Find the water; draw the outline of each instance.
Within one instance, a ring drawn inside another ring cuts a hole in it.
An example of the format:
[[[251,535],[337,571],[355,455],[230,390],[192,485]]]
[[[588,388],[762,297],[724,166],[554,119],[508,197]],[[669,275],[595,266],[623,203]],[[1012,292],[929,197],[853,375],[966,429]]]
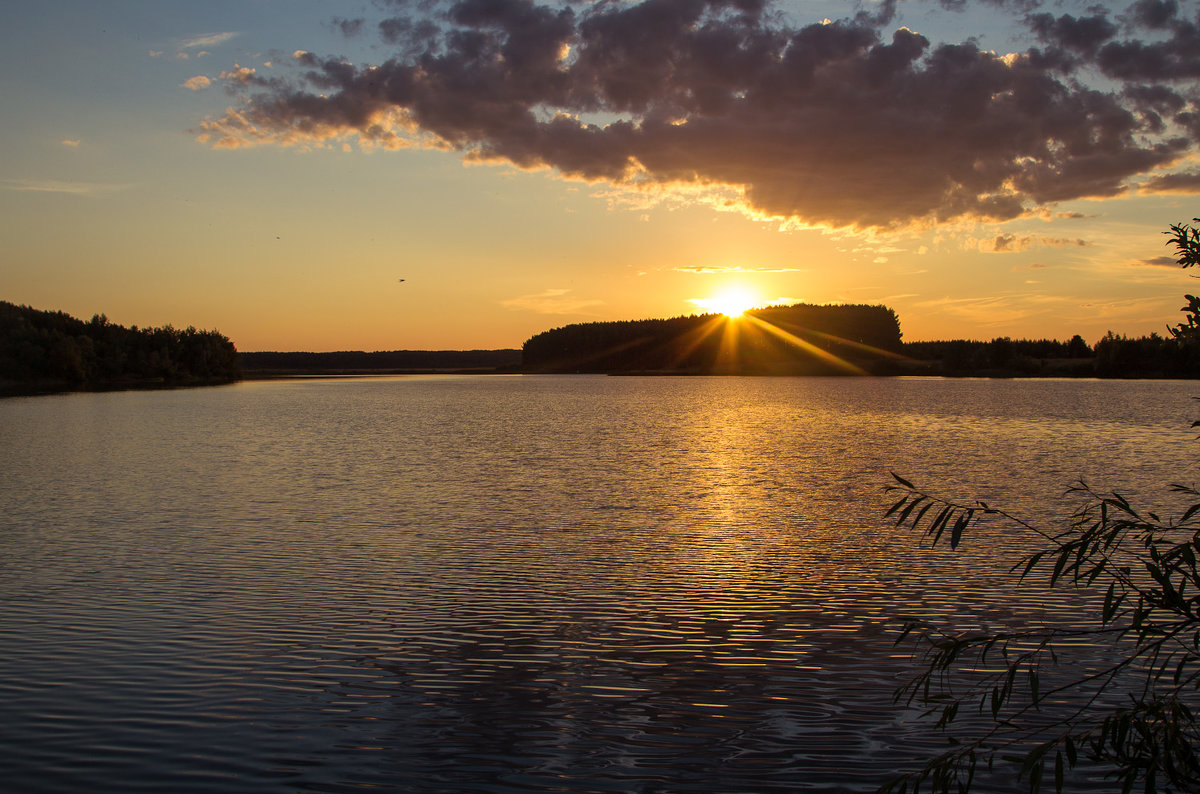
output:
[[[0,775],[14,792],[196,791],[854,791],[874,789],[896,770],[911,768],[945,741],[890,695],[914,663],[892,644],[902,614],[962,625],[1072,624],[1079,616],[1079,597],[1014,586],[1006,568],[1029,546],[1015,533],[985,528],[956,553],[928,547],[882,520],[889,469],[949,495],[986,499],[1036,517],[1069,513],[1062,489],[1078,478],[1161,504],[1166,482],[1192,481],[1196,383],[899,379],[507,377],[417,377],[248,383],[212,389],[19,398],[0,401]]]

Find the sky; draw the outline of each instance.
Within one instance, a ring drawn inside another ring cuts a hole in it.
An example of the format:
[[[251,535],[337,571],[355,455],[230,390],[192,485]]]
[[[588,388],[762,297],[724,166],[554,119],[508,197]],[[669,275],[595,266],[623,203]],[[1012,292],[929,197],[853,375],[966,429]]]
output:
[[[609,0],[597,3],[530,0],[43,0],[0,4],[0,300],[131,325],[217,328],[244,351],[518,348],[530,335],[569,323],[703,314],[732,290],[751,303],[886,304],[899,314],[904,339],[1070,338],[1161,333],[1177,321],[1194,276],[1176,266],[1163,232],[1200,214],[1200,9],[1196,0],[909,0],[849,3],[818,0]]]

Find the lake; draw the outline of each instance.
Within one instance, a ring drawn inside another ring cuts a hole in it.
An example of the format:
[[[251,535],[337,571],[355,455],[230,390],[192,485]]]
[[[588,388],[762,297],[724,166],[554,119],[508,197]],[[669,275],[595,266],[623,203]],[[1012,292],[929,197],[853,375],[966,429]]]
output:
[[[542,376],[410,376],[367,379],[248,382],[210,389],[60,395],[0,400],[0,775],[12,792],[555,791],[869,791],[945,743],[891,692],[914,668],[909,647],[893,647],[901,616],[918,615],[956,626],[1077,622],[1082,597],[1014,583],[1007,569],[1030,545],[1019,533],[984,527],[953,554],[883,520],[890,469],[947,496],[990,501],[1054,526],[1074,505],[1062,492],[1078,479],[1162,505],[1168,483],[1194,480],[1198,383],[1146,381]]]

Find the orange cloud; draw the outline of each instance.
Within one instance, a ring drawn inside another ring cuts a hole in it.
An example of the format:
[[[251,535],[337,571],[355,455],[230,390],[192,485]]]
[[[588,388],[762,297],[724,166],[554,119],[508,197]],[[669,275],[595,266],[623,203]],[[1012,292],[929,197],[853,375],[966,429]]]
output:
[[[195,91],[203,90],[209,87],[213,82],[211,78],[203,75],[198,75],[190,78],[181,84],[182,87]]]

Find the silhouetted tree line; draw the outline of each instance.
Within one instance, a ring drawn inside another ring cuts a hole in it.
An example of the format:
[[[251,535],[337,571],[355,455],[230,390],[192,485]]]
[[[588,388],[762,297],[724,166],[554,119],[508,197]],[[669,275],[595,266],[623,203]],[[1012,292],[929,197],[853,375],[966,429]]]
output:
[[[1095,372],[1097,377],[1114,378],[1200,378],[1200,339],[1162,337],[1157,334],[1136,338],[1121,336],[1109,332],[1095,347]]]
[[[521,351],[513,349],[477,350],[420,351],[408,350],[365,352],[361,351],[315,352],[249,352],[241,354],[242,367],[249,372],[277,373],[296,372],[336,372],[474,370],[516,369],[521,364]]]
[[[1185,321],[1167,329],[1170,336],[1165,337],[1155,334],[1133,339],[1109,333],[1096,344],[1096,370],[1099,377],[1200,378],[1200,297],[1185,294],[1189,304],[1181,308],[1185,315]],[[1200,250],[1197,228],[1190,226],[1171,227],[1188,244],[1179,246],[1184,251],[1179,260],[1184,268],[1195,265],[1196,250]]]
[[[898,317],[886,306],[862,305],[821,306],[797,304],[751,311],[740,321],[728,321],[721,315],[709,314],[660,319],[572,324],[535,335],[523,345],[523,367],[528,371],[565,372],[733,372],[763,374],[832,374],[848,371],[839,361],[873,371],[884,371],[902,347]]]
[[[1078,334],[1066,342],[1048,339],[1032,340],[1001,337],[988,341],[962,340],[929,341],[905,343],[904,354],[915,361],[929,363],[937,374],[956,375],[999,373],[1013,375],[1069,375],[1089,377],[1094,375],[1094,350]]]
[[[102,313],[85,322],[63,312],[39,310],[0,301],[0,380],[19,390],[20,384],[49,388],[103,388],[115,386],[156,384],[173,385],[234,380],[240,376],[237,350],[231,341],[216,331],[204,331],[191,327],[181,330],[169,326],[142,329],[110,323]]]
[[[1109,332],[1093,346],[1089,346],[1078,334],[1066,343],[1055,340],[1015,340],[1003,337],[987,341],[957,340],[905,343],[904,354],[914,361],[925,363],[929,374],[960,375],[1073,376],[1078,377],[1200,379],[1200,298],[1186,295],[1190,305],[1183,307],[1186,321],[1168,329],[1167,337],[1154,333],[1140,337],[1129,337]]]

